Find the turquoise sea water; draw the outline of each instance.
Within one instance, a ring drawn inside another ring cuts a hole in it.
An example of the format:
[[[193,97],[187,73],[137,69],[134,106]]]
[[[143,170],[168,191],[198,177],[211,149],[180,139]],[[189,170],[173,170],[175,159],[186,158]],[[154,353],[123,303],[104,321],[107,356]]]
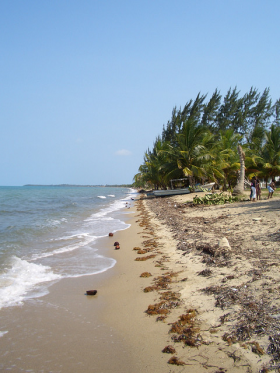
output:
[[[130,226],[119,219],[119,211],[129,204],[135,193],[132,189],[125,188],[103,187],[30,187],[0,187],[0,307],[14,306],[22,303],[26,298],[35,297],[45,294],[49,285],[65,277],[76,277],[103,272],[115,265],[115,260],[102,254],[102,250],[98,244],[98,239],[105,236],[110,232],[126,229]]]

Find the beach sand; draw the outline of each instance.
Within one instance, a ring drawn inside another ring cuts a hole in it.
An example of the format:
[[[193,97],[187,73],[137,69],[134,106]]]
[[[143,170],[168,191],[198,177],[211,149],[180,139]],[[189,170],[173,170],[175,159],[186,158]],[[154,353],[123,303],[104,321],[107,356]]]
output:
[[[21,306],[1,310],[1,330],[9,331],[0,340],[1,357],[0,362],[0,369],[4,371],[19,372],[100,372],[158,372],[166,370],[166,359],[160,351],[166,331],[158,326],[144,311],[147,307],[147,302],[153,302],[154,294],[145,295],[142,290],[147,280],[139,277],[147,265],[134,261],[136,254],[132,249],[143,241],[140,233],[142,230],[136,222],[138,218],[132,208],[126,211],[126,223],[131,224],[129,229],[117,232],[111,237],[107,237],[100,240],[107,251],[107,255],[116,259],[117,263],[112,269],[97,275],[62,280],[50,287],[48,294],[40,298],[28,300]],[[86,296],[85,291],[96,288],[98,292],[96,296]],[[121,250],[114,250],[113,241],[120,241]]]
[[[21,307],[2,310],[2,330],[10,330],[0,340],[1,358],[0,369],[14,372],[136,372],[211,372],[259,372],[267,366],[273,371],[279,363],[279,340],[277,336],[280,327],[279,304],[280,279],[279,268],[279,218],[280,198],[275,198],[254,203],[246,202],[207,207],[191,207],[185,202],[194,196],[184,196],[137,200],[127,216],[130,228],[103,239],[102,244],[108,249],[107,254],[118,260],[114,268],[102,274],[63,280],[52,286],[48,295],[27,302]],[[85,290],[98,289],[97,296],[84,296]],[[167,346],[172,346],[176,351],[170,354],[161,352]],[[121,250],[113,250],[114,241],[120,241]],[[229,247],[217,244],[224,238],[228,239]],[[170,357],[176,362],[183,365],[168,364]],[[147,271],[151,277],[139,277]]]
[[[200,372],[206,370],[210,372],[245,372],[276,371],[279,367],[279,284],[280,280],[279,267],[279,235],[280,199],[276,198],[254,202],[244,202],[214,206],[193,206],[187,203],[194,197],[185,195],[158,199],[145,200],[144,204],[149,210],[149,216],[153,226],[157,226],[156,233],[165,249],[162,250],[168,260],[165,264],[169,271],[180,272],[169,290],[179,292],[182,303],[180,307],[175,307],[164,321],[169,325],[169,343],[177,350],[175,355],[184,363],[182,371]],[[184,318],[180,315],[190,315],[195,317],[184,325]]]

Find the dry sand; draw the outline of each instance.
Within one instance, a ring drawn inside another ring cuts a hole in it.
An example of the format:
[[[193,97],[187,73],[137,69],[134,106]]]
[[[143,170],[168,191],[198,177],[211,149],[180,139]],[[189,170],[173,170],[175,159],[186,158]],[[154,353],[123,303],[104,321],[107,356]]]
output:
[[[21,308],[2,312],[2,321],[9,332],[0,339],[1,359],[0,367],[11,372],[96,372],[100,373],[115,372],[159,373],[176,372],[265,372],[264,366],[274,370],[279,364],[279,339],[277,335],[280,325],[279,300],[280,282],[279,265],[279,217],[280,199],[275,198],[254,203],[248,202],[209,207],[188,207],[187,199],[194,196],[175,196],[166,198],[137,200],[129,218],[130,228],[116,233],[112,238],[105,238],[103,243],[108,249],[108,254],[118,260],[115,267],[103,274],[62,281],[53,286],[47,296],[29,302]],[[84,295],[85,289],[98,289],[97,296],[89,297]],[[175,357],[185,365],[167,364],[170,357]],[[226,237],[230,247],[218,247],[218,241]],[[171,354],[161,352],[167,346],[171,346],[176,350]],[[113,250],[113,241],[120,241],[121,250]],[[151,277],[140,277],[144,272],[150,273]]]
[[[246,202],[206,207],[190,207],[186,202],[194,196],[175,196],[166,198],[146,200],[143,204],[149,210],[150,224],[154,229],[156,240],[160,244],[162,263],[166,268],[166,272],[181,272],[173,280],[169,287],[170,291],[179,292],[181,305],[174,307],[163,322],[169,331],[166,343],[173,346],[176,350],[175,356],[187,365],[180,366],[179,371],[206,372],[242,372],[279,371],[279,329],[280,325],[279,302],[280,279],[279,268],[279,234],[280,199],[276,198],[254,202]],[[194,317],[182,326],[188,315]],[[161,289],[157,296],[157,302],[160,296],[165,290]]]

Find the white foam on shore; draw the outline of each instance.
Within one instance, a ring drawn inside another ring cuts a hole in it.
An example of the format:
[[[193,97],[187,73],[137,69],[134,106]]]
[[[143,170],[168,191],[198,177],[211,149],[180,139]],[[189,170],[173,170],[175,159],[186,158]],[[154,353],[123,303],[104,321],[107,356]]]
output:
[[[90,234],[86,233],[76,233],[78,234],[73,234],[68,236],[64,236],[59,238],[51,239],[48,241],[58,241],[65,240],[78,239],[76,238],[81,239],[88,236]]]
[[[113,268],[115,266],[116,262],[116,260],[111,258],[111,260],[110,258],[111,264],[107,266],[102,269],[98,270],[93,271],[95,272],[82,274],[72,275],[74,274],[70,275],[64,277],[68,278],[76,278],[91,275],[95,274],[93,275],[99,274],[105,272],[109,269]],[[97,258],[104,258],[103,256],[97,255]]]
[[[52,256],[66,253],[79,249],[79,248],[89,244],[89,243],[93,241],[98,237],[86,235],[82,235],[81,238],[87,237],[87,239],[85,239],[77,244],[65,246],[61,247],[63,248],[56,249],[52,251],[33,255],[32,258],[33,261],[40,259],[45,258]],[[65,237],[61,239],[68,239]]]
[[[53,281],[61,278],[61,276],[53,273],[50,268],[39,264],[30,263],[15,256],[11,258],[10,268],[6,268],[5,272],[1,274],[0,279],[0,309],[3,307],[13,306],[22,304],[22,302],[26,294],[33,289],[40,283]]]

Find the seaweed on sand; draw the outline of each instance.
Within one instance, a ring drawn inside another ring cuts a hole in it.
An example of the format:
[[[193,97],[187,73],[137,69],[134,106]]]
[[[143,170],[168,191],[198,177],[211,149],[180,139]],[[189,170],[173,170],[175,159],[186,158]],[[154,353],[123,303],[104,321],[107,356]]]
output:
[[[172,325],[172,326],[168,333],[178,333],[176,334],[183,332],[183,330],[186,324],[192,325],[194,324],[194,320],[196,316],[197,312],[193,309],[189,309],[186,314],[182,314],[176,322],[170,324]]]
[[[269,337],[269,345],[267,349],[267,353],[270,355],[272,355],[272,361],[273,363],[278,362],[280,361],[280,334],[276,334]]]
[[[213,273],[212,272],[210,269],[205,269],[198,273],[199,277],[200,276],[208,277],[209,276]]]
[[[151,315],[162,314],[166,315],[170,313],[170,310],[176,308],[181,304],[180,295],[181,294],[169,291],[160,294],[160,302],[153,305],[149,305],[147,310],[146,311],[147,314]],[[150,292],[148,291],[158,290],[157,287],[148,287],[144,289],[144,292]]]
[[[166,291],[166,292],[161,293],[160,298],[160,300],[171,301],[175,301],[179,302],[180,300],[180,294],[175,292],[170,291]]]
[[[170,313],[170,310],[166,308],[166,302],[164,301],[162,301],[158,303],[153,305],[149,305],[147,310],[145,311],[148,315],[152,315],[165,314],[165,315]]]
[[[164,321],[166,318],[166,316],[158,316],[156,319],[157,323],[159,321]]]
[[[238,312],[228,313],[220,317],[222,325],[229,320],[234,322],[228,332],[224,333],[222,339],[227,342],[229,346],[236,343],[247,342],[242,344],[242,347],[247,348],[251,346],[252,352],[260,356],[265,353],[258,341],[252,341],[253,336],[262,336],[271,333],[269,338],[270,342],[267,353],[272,356],[272,362],[280,362],[280,342],[279,327],[276,319],[270,316],[276,311],[269,307],[269,299],[262,296],[261,300],[257,298],[248,285],[253,282],[253,279],[246,283],[235,287],[213,286],[203,289],[206,293],[214,295],[216,300],[216,307],[223,309],[229,309],[234,305],[238,305]],[[277,333],[273,335],[273,331]]]
[[[143,241],[143,245],[146,247],[151,246],[155,248],[159,247],[158,246],[158,245],[155,239],[150,239]]]
[[[138,257],[134,260],[137,261],[145,261],[149,259],[153,258],[157,255],[156,254],[152,254],[144,257]]]
[[[155,278],[154,282],[157,289],[166,289],[168,288],[170,283],[172,282],[172,278],[176,276],[177,276],[178,273],[174,272],[170,271],[172,272],[168,272],[163,275],[159,276],[156,278]]]
[[[144,272],[139,276],[141,277],[148,278],[146,277],[151,277],[152,276],[150,272]]]
[[[155,286],[147,286],[149,287],[145,287],[143,291],[146,293],[149,292],[151,292],[157,289],[156,288]]]
[[[169,353],[173,354],[177,352],[176,351],[174,347],[170,345],[166,346],[162,351],[164,353]]]
[[[220,267],[231,266],[231,264],[230,259],[232,255],[231,251],[224,247],[219,247],[219,245],[212,245],[208,243],[201,243],[196,245],[196,249],[201,252],[198,254],[203,256],[203,258],[202,262],[209,266],[214,265]]]
[[[153,305],[149,305],[147,310],[146,311],[147,314],[152,315],[161,314],[165,314],[165,315],[169,314],[171,309],[177,308],[181,303],[180,299],[179,294],[172,292],[167,291],[167,292],[161,294],[159,303]]]
[[[179,365],[177,366],[186,365],[186,363],[180,360],[175,356],[171,357],[168,361],[168,364]]]
[[[177,334],[172,336],[172,340],[175,342],[183,342],[186,346],[196,347],[200,345],[202,341],[202,337],[199,333],[200,329],[196,324],[196,320],[195,320],[197,313],[195,309],[189,309],[186,314],[180,315],[179,320],[171,324],[172,325],[169,331],[169,333]]]
[[[137,251],[137,254],[145,254],[149,251],[147,250],[143,250],[141,249]]]
[[[252,352],[253,352],[259,355],[260,356],[265,354],[264,350],[260,347],[259,343],[255,341],[249,342],[250,346],[251,344]]]

